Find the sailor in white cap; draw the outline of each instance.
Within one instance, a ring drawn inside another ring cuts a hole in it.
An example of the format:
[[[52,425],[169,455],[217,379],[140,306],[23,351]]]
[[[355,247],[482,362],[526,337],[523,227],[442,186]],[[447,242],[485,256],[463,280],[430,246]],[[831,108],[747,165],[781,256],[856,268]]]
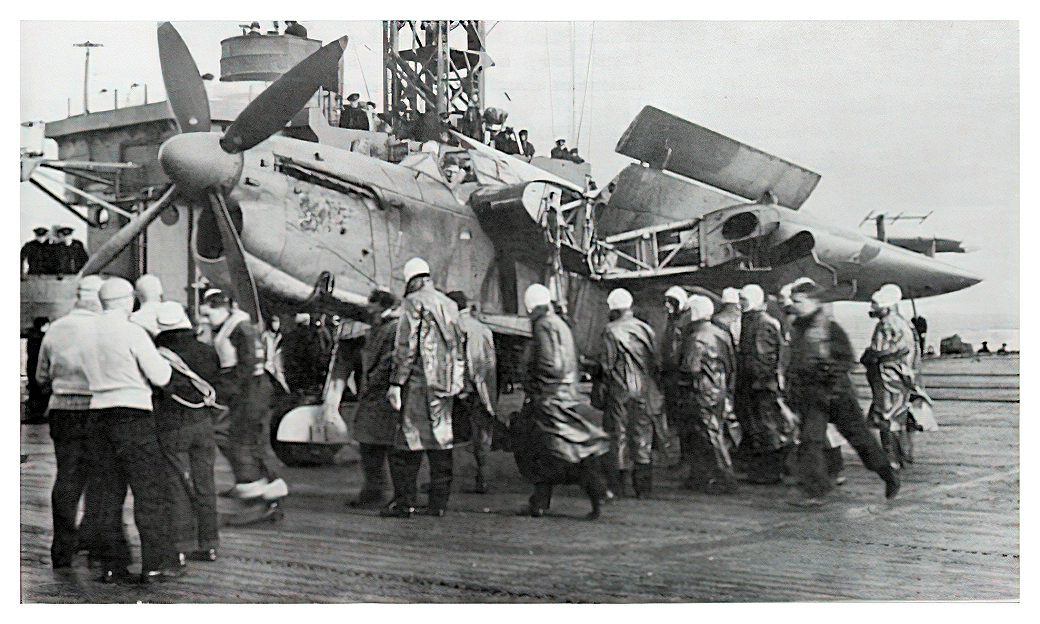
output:
[[[153,338],[159,333],[155,317],[157,308],[162,301],[163,291],[161,281],[156,275],[146,274],[139,277],[135,284],[135,292],[140,305],[139,309],[131,314],[130,320],[146,329]]]
[[[185,559],[215,562],[219,543],[214,469],[216,452],[213,415],[218,406],[214,383],[219,374],[219,359],[214,348],[197,340],[184,308],[178,301],[167,301],[156,305],[154,314],[157,330],[156,345],[173,369],[170,384],[160,393],[155,410],[159,443],[169,467],[167,477],[171,501],[169,512],[173,527],[172,536],[183,566]]]
[[[98,537],[103,567],[102,582],[112,582],[127,578],[129,552],[120,545],[122,503],[128,483],[133,494],[135,522],[141,538],[142,582],[152,583],[181,573],[174,544],[169,539],[169,518],[167,513],[165,463],[158,445],[152,399],[153,387],[164,387],[171,378],[171,366],[160,356],[146,330],[128,320],[134,301],[133,286],[122,277],[110,277],[98,290],[104,311],[94,318],[94,330],[81,338],[85,352],[84,367],[91,391],[90,405],[94,424],[90,429],[91,461],[107,494],[103,497],[112,506],[103,512],[118,525],[100,527]]]
[[[919,387],[920,350],[915,330],[909,322],[899,314],[898,305],[902,298],[902,292],[898,285],[886,284],[872,295],[870,315],[878,319],[869,346],[859,360],[866,366],[867,378],[872,390],[872,402],[868,415],[873,425],[879,429],[882,445],[893,467],[904,468],[913,462],[912,434],[919,426],[910,413],[911,398],[915,395],[926,398],[927,394]]]
[[[712,316],[712,321],[727,331],[731,336],[733,345],[738,344],[741,328],[741,311],[739,293],[741,292],[735,288],[726,288],[722,291],[721,300],[721,304],[718,311]]]
[[[601,501],[608,495],[598,458],[608,452],[609,438],[603,430],[583,417],[575,408],[579,405],[577,353],[571,329],[554,311],[549,290],[541,284],[533,284],[525,290],[524,301],[531,323],[532,336],[527,360],[525,386],[529,400],[511,425],[510,431],[516,449],[514,457],[521,475],[534,484],[534,491],[522,513],[540,518],[550,508],[553,485],[568,483],[581,484],[593,508],[586,517],[591,520],[599,518]]]
[[[870,433],[848,374],[854,362],[851,344],[844,330],[825,313],[822,302],[822,289],[813,281],[808,279],[792,285],[790,308],[796,317],[792,324],[790,359],[786,374],[790,407],[801,416],[798,456],[798,470],[799,486],[805,496],[789,502],[794,505],[805,508],[818,507],[826,502],[825,496],[834,487],[834,478],[827,467],[824,450],[827,446],[827,423],[833,423],[841,434],[857,452],[865,467],[874,472],[886,483],[886,498],[894,498],[900,489],[899,476],[886,459],[884,451]]]
[[[749,483],[774,484],[781,482],[784,461],[794,443],[794,431],[782,413],[779,401],[780,383],[780,356],[783,343],[783,334],[780,322],[766,312],[765,293],[758,284],[748,284],[741,289],[740,294],[743,310],[740,339],[738,344],[734,401],[735,410],[743,433],[738,453],[746,460]]]
[[[603,417],[604,429],[611,435],[611,446],[607,469],[608,483],[617,494],[625,495],[627,476],[631,475],[635,496],[642,498],[650,495],[652,488],[652,453],[656,427],[659,439],[669,439],[663,417],[663,396],[657,386],[658,369],[655,332],[649,325],[635,317],[632,312],[633,298],[627,289],[619,288],[609,293],[607,300],[610,320],[602,333],[603,351],[601,362],[606,380],[606,404]]]
[[[84,370],[84,341],[93,331],[94,318],[101,310],[97,292],[104,280],[94,274],[80,279],[77,288],[77,300],[69,313],[51,323],[42,340],[35,372],[37,382],[50,390],[47,412],[57,469],[51,497],[53,538],[51,549],[52,567],[56,570],[70,567],[80,547],[89,548],[93,558],[98,510],[92,503],[86,507],[83,523],[77,533],[76,519],[78,504],[88,485],[89,451],[87,434],[88,412],[91,397],[89,383]],[[97,498],[89,497],[92,502]]]
[[[444,516],[449,498],[453,473],[453,444],[452,412],[455,398],[463,389],[465,360],[464,339],[458,325],[458,308],[454,302],[434,287],[428,263],[420,258],[411,258],[402,269],[406,285],[391,367],[390,387],[386,395],[392,407],[400,412],[400,423],[389,459],[395,499],[380,513],[387,517],[409,517],[415,513],[418,475],[424,453],[430,464],[430,477],[428,515]]]
[[[679,414],[677,402],[679,395],[678,374],[683,336],[691,322],[690,315],[687,305],[688,294],[681,286],[673,285],[664,292],[664,304],[667,315],[666,327],[661,338],[661,388],[663,392],[668,423],[673,431],[677,433],[682,432],[682,422]],[[680,452],[683,458],[688,457],[689,451],[684,445],[684,437],[679,434]]]
[[[710,321],[714,307],[712,301],[706,296],[695,294],[688,298],[691,323],[684,334],[680,354],[678,376],[679,396],[677,400],[680,424],[680,432],[690,470],[685,486],[693,490],[715,494],[735,493],[736,485],[724,431],[726,402],[730,380],[732,361],[731,335]]]

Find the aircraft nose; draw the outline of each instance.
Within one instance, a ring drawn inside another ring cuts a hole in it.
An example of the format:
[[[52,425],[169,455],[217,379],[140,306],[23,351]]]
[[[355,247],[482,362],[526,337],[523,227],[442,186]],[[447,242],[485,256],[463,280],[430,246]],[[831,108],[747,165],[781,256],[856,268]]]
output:
[[[958,291],[980,283],[984,279],[968,271],[948,265],[944,265],[939,273],[932,280],[938,294]]]
[[[220,135],[215,133],[196,132],[176,135],[167,140],[160,148],[158,159],[165,173],[181,188],[188,191],[200,191],[214,187],[229,188],[235,184],[241,174],[243,160],[241,154],[232,155],[225,152],[219,145]]]

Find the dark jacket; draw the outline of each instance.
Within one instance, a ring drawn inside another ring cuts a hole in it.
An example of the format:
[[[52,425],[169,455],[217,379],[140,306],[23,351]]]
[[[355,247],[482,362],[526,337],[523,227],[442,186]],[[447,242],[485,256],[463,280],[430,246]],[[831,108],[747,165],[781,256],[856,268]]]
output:
[[[587,457],[605,454],[608,449],[608,436],[603,430],[586,419],[576,410],[580,403],[577,389],[578,375],[577,354],[572,332],[565,322],[547,306],[536,308],[535,315],[531,318],[532,334],[527,357],[525,391],[534,409],[525,410],[533,426],[529,441],[531,445],[569,463],[576,463]]]
[[[742,315],[740,341],[737,355],[736,378],[736,387],[739,392],[754,390],[768,390],[774,392],[779,392],[779,377],[780,353],[782,342],[780,322],[762,310],[750,310]]]
[[[683,337],[679,367],[678,384],[696,394],[696,403],[701,407],[720,411],[724,409],[732,367],[733,358],[730,335],[707,319],[691,322],[687,327]]]
[[[354,422],[354,438],[358,443],[388,445],[392,444],[398,421],[398,413],[390,404],[386,397],[390,384],[390,374],[398,321],[396,317],[388,316],[378,320],[377,324],[373,324],[366,335],[364,345],[360,351],[362,375],[358,390],[358,406]]]
[[[169,384],[161,389],[155,402],[155,415],[158,429],[171,429],[186,424],[192,424],[188,420],[200,418],[209,418],[211,414],[210,408],[191,408],[176,400],[175,396],[186,402],[197,405],[203,402],[203,395],[193,384],[188,376],[184,375],[174,367]],[[156,346],[168,348],[176,354],[200,377],[212,385],[218,377],[220,369],[218,357],[214,348],[197,340],[192,329],[179,329],[162,332],[155,337]]]
[[[847,374],[854,363],[853,351],[847,335],[843,329],[824,312],[822,308],[816,312],[803,318],[796,318],[792,324],[792,334],[790,346],[790,362],[787,372],[787,377],[792,387],[845,385],[849,383]]]

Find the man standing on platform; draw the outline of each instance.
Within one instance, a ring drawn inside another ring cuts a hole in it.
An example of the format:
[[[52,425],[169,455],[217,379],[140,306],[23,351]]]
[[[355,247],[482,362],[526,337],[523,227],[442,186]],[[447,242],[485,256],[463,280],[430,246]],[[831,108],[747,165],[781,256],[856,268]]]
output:
[[[456,432],[468,427],[473,446],[473,453],[477,468],[474,492],[481,493],[487,492],[487,470],[492,441],[493,423],[498,396],[497,383],[496,358],[493,333],[488,327],[472,316],[464,292],[454,291],[446,295],[455,302],[459,310],[458,324],[464,338],[463,352],[466,362],[463,391],[457,400],[454,417],[460,417],[460,422],[453,422]]]
[[[386,517],[409,517],[415,513],[418,475],[424,452],[430,464],[430,477],[428,515],[444,516],[449,498],[453,471],[453,439],[452,413],[454,400],[463,389],[465,360],[463,349],[464,338],[458,326],[458,309],[455,303],[434,288],[429,265],[421,258],[412,258],[404,265],[403,272],[406,287],[396,339],[387,398],[393,408],[400,411],[399,423],[390,457],[390,467],[395,493],[393,502],[380,513]]]
[[[844,330],[828,316],[822,306],[821,290],[813,280],[805,278],[799,281],[791,290],[790,308],[796,317],[792,324],[789,365],[787,371],[791,408],[801,416],[800,441],[798,452],[798,479],[805,496],[791,501],[792,505],[804,508],[818,507],[826,503],[825,496],[834,486],[834,479],[828,472],[823,449],[828,446],[826,432],[828,422],[834,423],[840,433],[857,452],[865,467],[879,475],[886,482],[885,498],[895,498],[900,488],[900,481],[897,473],[888,462],[879,444],[869,432],[848,373],[853,364],[852,347]]]

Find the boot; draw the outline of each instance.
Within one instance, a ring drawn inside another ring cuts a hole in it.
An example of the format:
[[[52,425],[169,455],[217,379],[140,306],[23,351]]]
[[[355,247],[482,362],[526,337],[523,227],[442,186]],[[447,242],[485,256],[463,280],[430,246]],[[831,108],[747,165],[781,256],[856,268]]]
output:
[[[244,503],[242,510],[226,519],[227,526],[246,526],[266,522],[276,522],[282,519],[283,513],[279,503],[276,501],[266,501],[261,499]]]
[[[885,495],[886,499],[890,500],[896,497],[901,487],[901,483],[898,472],[890,466],[885,466],[878,474],[886,482]]]
[[[603,472],[608,490],[618,497],[620,497],[624,495],[622,476],[620,470],[608,466],[604,463],[602,472]]]
[[[899,452],[901,466],[905,468],[909,464],[913,464],[913,432],[909,430],[897,432],[896,437],[899,446],[900,454]]]
[[[879,434],[882,448],[888,462],[894,469],[898,469],[901,465],[898,439],[895,432],[888,430],[886,425],[879,429]]]
[[[628,487],[628,485],[631,481],[632,470],[617,470],[618,488],[619,489],[613,490],[617,495],[625,498],[631,497],[635,494]]]
[[[651,464],[634,464],[632,475],[633,481],[633,487],[636,498],[648,498],[652,492],[652,468]]]

